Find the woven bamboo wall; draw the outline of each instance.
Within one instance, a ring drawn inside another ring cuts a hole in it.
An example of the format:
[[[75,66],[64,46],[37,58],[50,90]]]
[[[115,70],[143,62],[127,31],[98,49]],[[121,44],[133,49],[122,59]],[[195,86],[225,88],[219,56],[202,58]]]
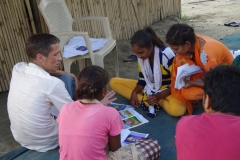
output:
[[[73,17],[96,16],[106,16],[109,18],[110,26],[114,39],[121,40],[129,39],[132,35],[135,32],[139,29],[149,25],[166,17],[166,16],[175,14],[180,17],[181,13],[181,0],[65,0],[70,11]],[[23,61],[27,62],[27,58],[25,52],[25,42],[28,37],[34,33],[36,33],[36,29],[29,0],[0,0],[0,92],[7,91],[9,87],[13,65],[19,62]],[[99,22],[82,22],[74,24],[73,29],[81,31],[88,31],[91,37],[103,37],[103,30]],[[40,21],[43,32],[48,32],[47,27],[41,15],[40,16]],[[37,4],[38,4],[40,0],[36,0]]]
[[[9,85],[11,77],[12,67],[18,62],[23,61],[27,61],[27,58],[25,52],[25,40],[33,33],[31,25],[31,21],[34,19],[29,19],[28,10],[27,12],[25,1],[23,0],[0,0],[0,92],[6,91],[9,89]]]
[[[177,15],[179,18],[181,15],[181,0],[65,0],[66,3],[73,17],[98,16],[105,16],[109,18],[110,26],[112,33],[113,38],[119,40],[124,40],[128,39],[139,29],[143,28],[152,24],[170,15]],[[103,37],[103,30],[99,22],[78,22],[74,24],[73,29],[79,31],[87,31],[91,37]],[[43,27],[43,32],[48,32],[47,27],[41,15],[40,14],[41,23],[42,29]],[[37,0],[38,4],[41,0]]]

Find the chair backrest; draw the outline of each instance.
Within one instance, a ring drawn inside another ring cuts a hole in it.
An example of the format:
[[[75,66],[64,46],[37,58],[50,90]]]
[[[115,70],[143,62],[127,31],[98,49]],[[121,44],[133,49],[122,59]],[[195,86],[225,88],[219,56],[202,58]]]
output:
[[[38,6],[48,27],[50,32],[57,32],[68,31],[72,31],[72,27],[73,21],[72,17],[66,5],[65,0],[41,0],[40,4]]]
[[[72,17],[69,11],[65,2],[65,0],[41,0],[41,1],[38,6],[39,9],[48,27],[50,33],[51,32],[57,32],[72,31],[73,18]],[[71,38],[72,37],[67,36],[63,36],[62,37],[58,37],[60,40],[60,44],[62,50],[65,45],[66,45]]]

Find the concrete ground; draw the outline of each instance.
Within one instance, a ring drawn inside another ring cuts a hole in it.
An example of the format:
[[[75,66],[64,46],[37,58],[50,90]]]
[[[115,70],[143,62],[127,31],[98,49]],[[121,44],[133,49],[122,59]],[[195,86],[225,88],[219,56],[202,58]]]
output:
[[[10,128],[10,122],[8,117],[7,108],[7,98],[8,92],[2,92],[4,93],[0,93],[0,155],[4,154],[11,150],[20,146],[14,139],[11,133]]]

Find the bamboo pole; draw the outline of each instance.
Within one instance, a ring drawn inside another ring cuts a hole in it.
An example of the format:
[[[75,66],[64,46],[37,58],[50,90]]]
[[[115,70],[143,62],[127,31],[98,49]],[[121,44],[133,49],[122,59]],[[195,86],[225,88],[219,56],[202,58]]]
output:
[[[25,39],[26,39],[32,34],[30,34],[31,32],[29,27],[28,20],[26,13],[24,2],[25,1],[19,0],[15,1],[17,2],[17,6],[15,7],[19,7],[18,10],[18,19],[20,23],[21,28],[20,32],[23,34],[24,38]],[[23,32],[23,31],[27,31],[28,32]]]
[[[14,65],[14,58],[10,52],[9,51],[10,48],[12,48],[12,51],[15,52],[15,49],[13,45],[12,47],[12,41],[9,40],[9,36],[10,38],[10,39],[14,37],[11,37],[11,33],[9,33],[9,29],[11,29],[7,27],[9,26],[9,27],[13,24],[9,24],[9,19],[8,14],[9,16],[7,9],[8,9],[7,4],[7,2],[6,1],[2,1],[0,12],[0,15],[2,20],[1,31],[3,34],[3,38],[5,39],[1,42],[4,50],[5,54],[1,55],[4,57],[3,59],[4,62],[5,60],[9,63],[6,63],[10,66],[9,67]],[[4,56],[6,55],[10,55],[5,57]]]
[[[14,54],[17,54],[16,57],[18,57],[18,60],[15,62],[23,61],[21,60],[26,60],[25,52],[24,47],[25,49],[25,43],[24,43],[26,39],[30,36],[30,30],[27,30],[25,27],[25,25],[28,25],[24,23],[27,19],[27,18],[25,19],[21,13],[18,12],[22,12],[19,10],[23,10],[22,9],[20,4],[19,6],[19,0],[15,1],[10,0],[12,1],[9,2],[13,3],[9,5],[13,7],[12,9],[9,9],[13,12],[11,13],[12,15],[14,14],[16,15],[12,17],[12,21],[13,29],[14,31],[16,28],[16,32],[11,32],[15,34],[13,34],[14,44],[19,46],[17,47],[20,48],[20,53],[18,50],[18,54],[17,52]],[[23,2],[21,1],[20,1],[21,4]],[[16,27],[13,26],[15,26],[16,24]]]
[[[5,17],[7,16],[3,14],[4,11],[7,15],[7,11],[5,12],[5,8],[6,10],[7,8],[7,3],[6,1],[2,1],[1,8],[1,18],[2,20],[1,31],[3,34],[4,41],[1,37],[1,47],[3,50],[3,51],[0,58],[1,60],[2,67],[2,71],[1,72],[3,73],[1,81],[1,84],[4,90],[6,89],[9,84],[10,79],[9,74],[9,73],[8,69],[10,68],[12,61],[12,56],[11,58],[7,56],[9,53],[10,46],[8,40],[8,33],[6,29],[7,28],[6,24],[6,18],[8,21],[8,17]]]
[[[30,34],[25,32],[29,32],[29,30],[24,30],[22,22],[19,16],[22,16],[19,14],[19,10],[21,10],[21,7],[20,9],[18,3],[19,2],[10,0],[9,3],[9,15],[15,15],[11,17],[9,23],[10,26],[8,28],[9,32],[10,32],[9,35],[12,37],[8,40],[10,40],[10,43],[13,47],[14,52],[12,52],[15,61],[14,62],[14,63],[26,60],[26,56],[22,53],[25,53],[25,49],[24,51],[25,46],[24,41],[25,43],[25,39],[27,39]],[[12,30],[12,32],[11,32],[10,31]]]
[[[0,54],[0,78],[1,76],[0,80],[1,92],[4,91],[5,91],[9,88],[8,87],[9,82],[6,83],[8,84],[5,84],[7,80],[6,79],[6,75],[8,74],[7,72],[7,68],[6,64],[5,59],[3,56],[3,54]],[[1,53],[2,53],[6,52],[4,51],[4,47],[2,45],[4,44],[0,43]],[[3,41],[1,37],[0,42],[1,42]],[[0,30],[1,32],[1,28]]]
[[[133,10],[135,14],[136,19],[138,24],[138,28],[141,29],[141,23],[139,18],[139,14],[135,0],[132,0],[132,4]]]
[[[4,62],[3,54],[0,54],[0,78],[1,76],[0,81],[0,92],[5,91],[5,85],[3,80],[5,75],[5,71],[4,67],[2,63]],[[0,29],[0,53],[4,53],[4,49],[2,45],[3,40],[4,41],[1,29],[1,26]]]
[[[99,28],[99,26],[96,21],[92,21],[90,22],[91,24],[92,29],[91,36],[92,37],[97,37],[98,34],[97,31]],[[99,15],[95,12],[97,12],[96,8],[94,8],[94,2],[91,0],[86,1],[88,2],[89,9],[90,11],[90,15],[88,16],[92,16]]]
[[[113,0],[115,1],[108,1],[110,0],[106,1],[112,6],[108,11],[109,13],[113,13],[111,14],[109,14],[109,21],[112,29],[113,27],[115,31],[115,36],[116,40],[118,38],[120,39],[122,35],[120,33],[122,29],[121,26],[122,26],[121,22],[122,23],[121,17],[119,9],[119,1]]]
[[[25,0],[26,5],[28,12],[29,17],[31,24],[33,33],[36,34],[37,33],[35,24],[32,12],[29,0]]]
[[[38,10],[40,21],[41,26],[42,28],[42,32],[45,33],[49,33],[49,31],[44,19],[40,11],[41,10]],[[40,2],[40,0],[36,0],[37,4],[38,6]]]
[[[27,9],[30,11],[28,13],[32,12],[33,17],[34,21],[34,23],[36,30],[37,33],[42,33],[41,23],[39,13],[38,7],[37,3],[38,4],[36,0],[28,0],[30,4],[30,9],[32,10]]]

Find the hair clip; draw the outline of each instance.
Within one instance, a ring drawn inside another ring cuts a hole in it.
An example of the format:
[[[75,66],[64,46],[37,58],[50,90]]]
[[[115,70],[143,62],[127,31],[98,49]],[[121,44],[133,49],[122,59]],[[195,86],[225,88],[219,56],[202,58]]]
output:
[[[95,88],[89,87],[91,93],[93,93],[97,91],[97,89]]]

